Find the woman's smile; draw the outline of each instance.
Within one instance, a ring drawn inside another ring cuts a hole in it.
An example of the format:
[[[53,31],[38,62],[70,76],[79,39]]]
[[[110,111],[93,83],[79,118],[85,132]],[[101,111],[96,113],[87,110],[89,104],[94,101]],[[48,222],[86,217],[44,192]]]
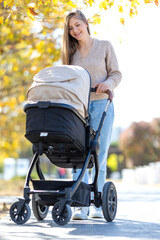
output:
[[[73,35],[77,38],[81,36],[82,35],[80,31],[79,33],[76,33]]]

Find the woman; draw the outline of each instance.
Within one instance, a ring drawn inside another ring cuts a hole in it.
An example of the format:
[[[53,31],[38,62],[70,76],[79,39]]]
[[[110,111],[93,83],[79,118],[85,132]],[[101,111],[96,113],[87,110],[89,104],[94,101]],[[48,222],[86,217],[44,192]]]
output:
[[[86,69],[90,74],[92,83],[92,87],[96,87],[97,88],[96,92],[91,93],[89,110],[91,119],[91,124],[94,129],[97,130],[101,117],[106,105],[108,95],[105,93],[108,89],[112,91],[119,83],[121,79],[121,74],[119,70],[117,61],[115,53],[113,47],[109,41],[94,39],[90,36],[90,32],[88,23],[86,18],[81,11],[77,10],[77,11],[69,13],[66,19],[64,28],[62,56],[62,60],[63,64],[70,65],[77,65],[82,67]],[[99,161],[100,169],[98,181],[98,191],[101,192],[106,179],[106,161],[111,138],[111,134],[114,117],[114,107],[112,102],[109,107],[101,132],[100,141],[100,148]],[[72,219],[87,219],[89,209],[86,207],[82,208],[77,208],[73,214]],[[90,212],[90,217],[102,217],[102,213],[101,208],[93,208]],[[89,183],[88,171],[87,170],[82,180],[86,183]],[[79,169],[73,175],[73,180],[76,180],[81,170]],[[95,174],[92,173],[92,180]]]

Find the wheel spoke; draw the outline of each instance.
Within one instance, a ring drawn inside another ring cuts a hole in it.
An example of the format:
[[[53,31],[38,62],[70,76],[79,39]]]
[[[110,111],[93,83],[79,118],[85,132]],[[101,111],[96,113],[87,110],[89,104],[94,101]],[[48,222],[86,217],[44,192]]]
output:
[[[115,193],[112,189],[110,192],[110,200],[114,199],[115,197]]]
[[[64,208],[60,215],[59,214],[59,204],[61,203],[57,202],[54,206],[52,211],[52,215],[53,219],[56,223],[60,225],[64,225],[68,223],[71,217],[71,210],[70,206],[66,204],[64,207]]]

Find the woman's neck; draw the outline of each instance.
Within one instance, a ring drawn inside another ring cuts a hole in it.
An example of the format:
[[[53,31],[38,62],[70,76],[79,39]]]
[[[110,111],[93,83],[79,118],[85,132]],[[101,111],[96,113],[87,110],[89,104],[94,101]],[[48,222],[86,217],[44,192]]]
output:
[[[91,46],[93,42],[93,38],[91,38],[90,34],[88,37],[82,40],[79,40],[78,43],[78,49],[86,48],[86,49],[91,47]]]

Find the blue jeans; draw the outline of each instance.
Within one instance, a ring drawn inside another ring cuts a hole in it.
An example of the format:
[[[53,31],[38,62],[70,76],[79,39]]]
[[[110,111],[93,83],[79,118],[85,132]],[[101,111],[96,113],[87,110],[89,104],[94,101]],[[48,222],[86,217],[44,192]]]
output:
[[[106,180],[106,167],[108,151],[110,145],[112,129],[114,118],[114,106],[112,101],[108,109],[107,114],[104,121],[100,136],[100,144],[99,163],[99,170],[98,187],[98,191],[101,193]],[[90,102],[89,110],[90,114],[90,123],[94,130],[97,130],[102,116],[102,114],[105,109],[107,103],[107,99],[101,99],[103,100],[98,100]],[[82,181],[88,184],[89,182],[89,176],[88,169],[87,169],[83,177]],[[75,174],[74,172],[73,175],[73,180],[77,179],[81,171],[81,169],[77,169]],[[91,176],[92,182],[93,182],[95,171],[94,167],[91,172]]]

